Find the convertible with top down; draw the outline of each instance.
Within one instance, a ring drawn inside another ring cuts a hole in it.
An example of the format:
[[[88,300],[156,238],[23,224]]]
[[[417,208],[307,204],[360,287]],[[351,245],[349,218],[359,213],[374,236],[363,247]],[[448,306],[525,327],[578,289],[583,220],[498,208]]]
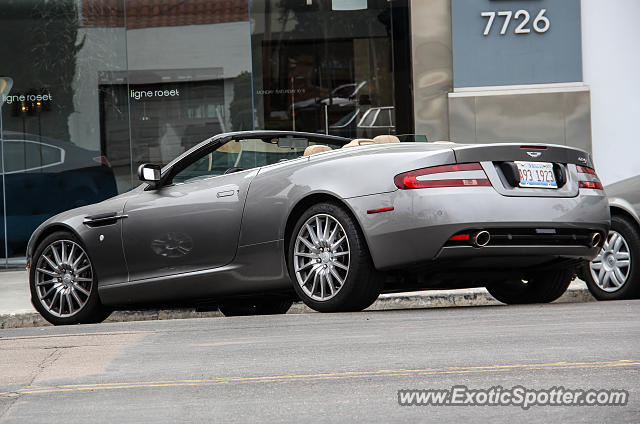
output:
[[[32,234],[27,253],[32,301],[37,310],[54,325],[104,321],[112,310],[157,307],[193,307],[199,310],[220,310],[226,315],[285,313],[298,298],[317,312],[358,311],[370,306],[381,293],[448,288],[486,287],[493,296],[505,303],[551,302],[563,294],[582,262],[596,258],[610,227],[610,208],[588,152],[564,146],[539,144],[458,144],[447,142],[401,142],[393,135],[351,140],[335,136],[283,131],[248,131],[218,134],[200,143],[165,166],[143,164],[138,171],[142,182],[137,188],[102,202],[70,210],[48,219]]]

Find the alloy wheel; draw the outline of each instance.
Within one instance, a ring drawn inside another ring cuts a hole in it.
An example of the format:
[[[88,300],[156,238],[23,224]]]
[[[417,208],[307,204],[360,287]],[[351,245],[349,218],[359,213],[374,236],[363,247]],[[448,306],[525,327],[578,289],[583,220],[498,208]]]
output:
[[[35,277],[35,287],[38,298],[43,307],[54,316],[62,318],[74,316],[84,308],[88,301],[91,293],[93,281],[93,272],[91,263],[85,251],[76,242],[69,240],[59,240],[52,243],[43,250],[37,262]]]
[[[293,257],[295,274],[297,282],[307,296],[315,301],[326,301],[334,297],[344,285],[349,272],[350,255],[349,242],[344,228],[333,216],[326,214],[316,214],[308,219],[301,227],[296,238]]]
[[[621,234],[615,231],[611,230],[599,254],[590,264],[590,271],[593,279],[600,289],[607,292],[614,292],[622,288],[628,279],[631,267],[631,259],[630,250],[627,242]]]

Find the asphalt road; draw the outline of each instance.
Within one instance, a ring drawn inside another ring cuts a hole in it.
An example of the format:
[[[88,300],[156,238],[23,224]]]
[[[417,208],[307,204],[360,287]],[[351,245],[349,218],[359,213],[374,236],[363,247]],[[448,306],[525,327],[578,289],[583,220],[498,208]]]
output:
[[[640,301],[518,306],[488,306],[367,312],[348,314],[318,314],[200,319],[0,330],[0,422],[14,423],[161,422],[395,422],[435,421],[478,422],[640,422]],[[526,410],[516,406],[398,406],[399,389],[449,389],[457,384],[477,388],[524,386],[535,390],[557,386],[579,389],[625,389],[630,392],[627,406],[534,406]]]

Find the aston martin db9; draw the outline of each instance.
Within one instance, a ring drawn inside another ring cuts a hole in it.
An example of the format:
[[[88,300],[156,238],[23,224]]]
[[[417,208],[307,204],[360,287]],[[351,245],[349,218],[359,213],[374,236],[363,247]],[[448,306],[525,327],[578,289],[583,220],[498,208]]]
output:
[[[178,306],[209,310],[219,309],[226,315],[285,313],[298,298],[316,311],[359,311],[371,305],[381,293],[438,288],[487,287],[491,294],[504,303],[550,302],[561,296],[584,261],[596,258],[610,226],[610,208],[587,152],[558,145],[421,143],[403,142],[390,135],[354,140],[308,133],[272,131],[222,133],[204,141],[165,166],[144,164],[138,170],[142,184],[132,191],[99,203],[64,212],[43,223],[31,236],[27,253],[32,301],[37,310],[53,324],[100,322],[114,309]]]

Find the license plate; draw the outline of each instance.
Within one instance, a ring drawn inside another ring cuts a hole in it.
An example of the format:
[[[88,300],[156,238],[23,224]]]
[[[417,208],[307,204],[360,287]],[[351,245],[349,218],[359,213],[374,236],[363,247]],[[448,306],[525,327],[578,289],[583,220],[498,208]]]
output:
[[[555,189],[558,187],[553,170],[553,163],[545,162],[514,161],[518,169],[520,178],[519,187],[537,188],[548,188]]]

